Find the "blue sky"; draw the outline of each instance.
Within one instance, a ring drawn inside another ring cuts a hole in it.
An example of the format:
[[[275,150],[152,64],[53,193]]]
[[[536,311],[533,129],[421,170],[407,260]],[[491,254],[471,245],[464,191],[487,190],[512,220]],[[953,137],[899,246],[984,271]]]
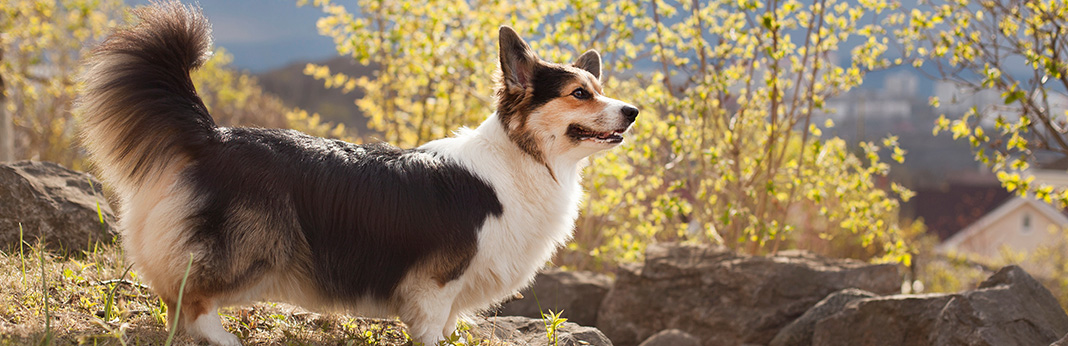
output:
[[[216,47],[223,47],[234,56],[234,64],[237,68],[256,73],[284,66],[294,62],[325,59],[336,55],[335,46],[330,38],[319,35],[315,25],[322,12],[313,6],[296,7],[296,0],[181,0],[192,5],[198,3],[212,24]],[[128,5],[141,5],[148,4],[150,0],[126,0]]]

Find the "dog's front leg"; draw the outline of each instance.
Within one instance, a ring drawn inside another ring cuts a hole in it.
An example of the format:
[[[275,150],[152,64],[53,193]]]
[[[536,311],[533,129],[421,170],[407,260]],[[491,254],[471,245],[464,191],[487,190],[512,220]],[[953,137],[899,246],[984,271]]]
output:
[[[457,315],[453,311],[453,304],[459,292],[459,286],[455,281],[443,287],[436,287],[420,290],[409,295],[405,307],[401,313],[401,320],[408,325],[410,335],[415,345],[421,344],[427,346],[437,345],[456,330]]]

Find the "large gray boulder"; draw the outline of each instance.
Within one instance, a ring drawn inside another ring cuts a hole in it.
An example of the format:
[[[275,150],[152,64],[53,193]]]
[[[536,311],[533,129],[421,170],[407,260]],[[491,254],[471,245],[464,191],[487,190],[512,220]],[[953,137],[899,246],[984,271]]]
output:
[[[0,243],[3,248],[17,248],[19,239],[19,222],[22,226],[25,241],[32,244],[43,235],[48,249],[62,252],[87,250],[97,242],[111,242],[116,236],[115,216],[103,195],[100,182],[88,174],[72,171],[52,162],[21,161],[0,164]],[[103,225],[98,215],[98,205],[103,216]]]
[[[519,346],[536,345],[571,346],[613,346],[612,342],[597,328],[581,326],[570,322],[565,322],[556,329],[555,342],[551,342],[546,333],[546,325],[544,320],[517,316],[507,316],[505,317],[489,317],[476,320],[477,324],[472,330],[473,335],[487,339],[504,341],[505,343]]]
[[[532,286],[521,291],[523,298],[510,301],[502,305],[499,315],[506,316],[522,316],[534,318],[540,318],[542,313],[555,312],[563,312],[562,316],[579,325],[592,326],[597,322],[597,315],[601,302],[608,291],[612,282],[610,278],[604,275],[590,272],[576,272],[566,271],[555,268],[548,268],[538,274]]]
[[[874,265],[852,260],[829,259],[804,252],[783,252],[776,256],[762,257],[739,255],[721,247],[669,244],[658,244],[648,247],[644,265],[625,266],[619,271],[616,282],[602,304],[597,325],[616,345],[633,346],[660,331],[673,328],[684,331],[700,339],[703,345],[768,344],[778,331],[831,293],[847,288],[858,288],[879,294],[887,294],[899,291],[901,278],[895,265]]]
[[[903,295],[863,299],[852,302],[843,310],[817,323],[813,335],[813,345],[970,345],[1050,345],[1068,333],[1068,317],[1050,292],[1018,266],[1009,266],[1003,268],[981,284],[978,289],[957,294]]]
[[[928,338],[934,330],[939,311],[952,297],[948,294],[928,294],[926,295],[900,295],[858,300],[849,304],[846,309],[816,323],[812,338],[812,345],[844,345],[858,346],[895,345],[899,346],[922,345],[929,345]]]
[[[768,346],[806,346],[812,344],[812,336],[816,323],[844,309],[848,303],[859,299],[876,297],[877,295],[873,293],[853,288],[849,288],[832,293],[807,311],[800,317],[781,329]]]
[[[955,296],[941,310],[932,339],[936,345],[1046,345],[1056,341],[1068,333],[1068,316],[1051,292],[1018,266],[1009,266],[1001,269],[979,285],[977,290],[965,292]]]

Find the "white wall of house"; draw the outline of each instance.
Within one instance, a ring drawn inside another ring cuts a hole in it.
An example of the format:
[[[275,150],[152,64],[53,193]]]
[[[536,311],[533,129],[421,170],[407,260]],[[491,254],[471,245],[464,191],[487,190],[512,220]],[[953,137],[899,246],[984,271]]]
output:
[[[991,259],[1000,257],[1003,246],[1018,252],[1030,252],[1051,239],[1050,230],[1059,227],[1055,222],[1033,207],[1029,206],[1023,206],[1008,213],[987,225],[982,229],[956,246],[956,251],[979,255]]]
[[[1042,245],[1052,243],[1058,237],[1052,231],[1058,230],[1062,227],[1068,227],[1068,217],[1061,213],[1051,206],[1040,201],[1014,197],[945,241],[937,247],[940,252],[953,252],[975,256],[979,259],[993,260],[1001,258],[1003,246],[1015,252],[1030,253]]]

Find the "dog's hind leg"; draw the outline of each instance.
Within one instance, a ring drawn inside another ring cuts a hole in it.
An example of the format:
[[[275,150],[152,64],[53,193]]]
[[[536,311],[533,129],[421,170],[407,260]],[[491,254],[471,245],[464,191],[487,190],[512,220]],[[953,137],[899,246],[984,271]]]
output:
[[[168,309],[167,322],[167,330],[175,328],[195,339],[203,340],[215,346],[234,346],[241,345],[240,339],[229,333],[223,328],[216,304],[210,300],[200,299],[187,295],[183,297],[180,311],[178,308],[177,299],[169,297],[161,297]]]
[[[183,330],[185,326],[182,322],[176,318],[177,316],[176,312],[177,308],[176,300],[166,297],[161,296],[161,300],[165,303],[167,309],[166,324],[166,328],[169,332],[172,329]]]
[[[212,308],[211,310],[196,317],[192,324],[188,328],[189,332],[207,341],[213,345],[220,346],[240,346],[241,342],[236,336],[226,331],[221,324],[221,320],[216,308]]]
[[[194,298],[182,303],[182,308],[180,312],[184,327],[184,331],[188,333],[192,337],[206,341],[212,345],[219,346],[240,346],[241,342],[236,336],[228,332],[224,329],[218,312],[218,308],[214,301]]]

